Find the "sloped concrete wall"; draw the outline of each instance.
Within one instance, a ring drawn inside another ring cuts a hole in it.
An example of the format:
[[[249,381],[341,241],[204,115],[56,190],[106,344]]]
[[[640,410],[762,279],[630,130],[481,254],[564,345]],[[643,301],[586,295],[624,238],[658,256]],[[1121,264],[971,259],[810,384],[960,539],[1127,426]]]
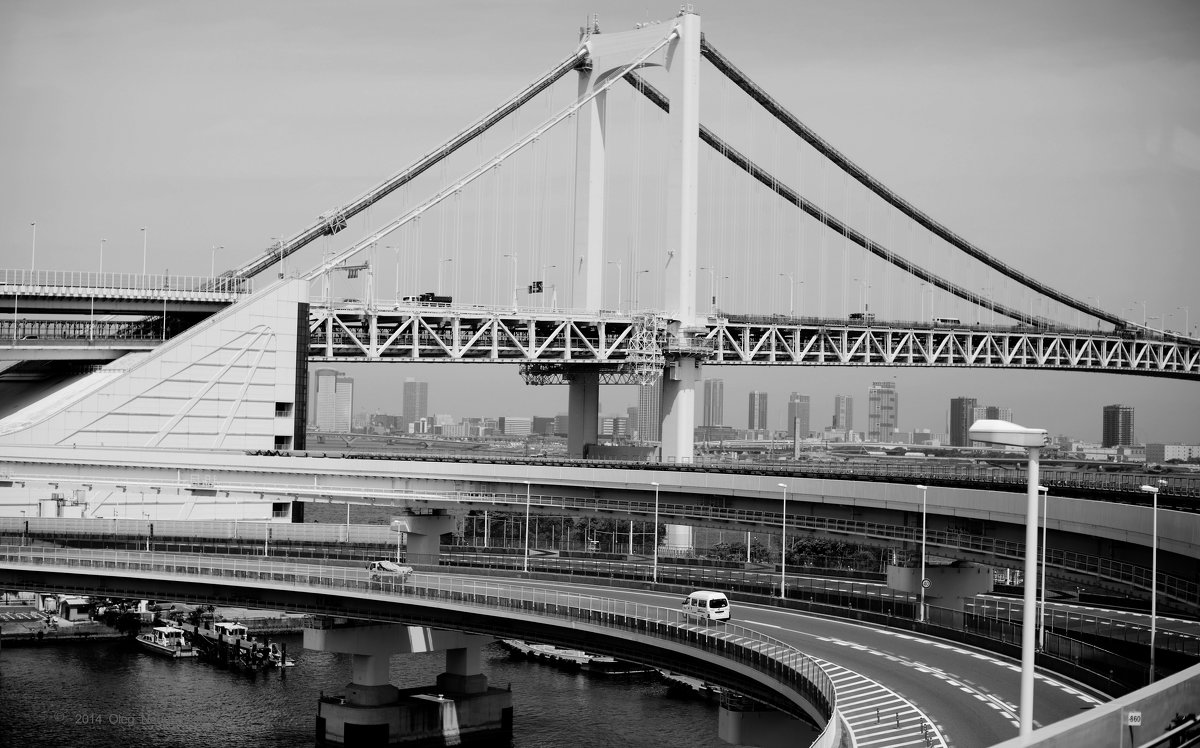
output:
[[[273,449],[276,437],[293,436],[292,418],[276,416],[277,403],[286,403],[294,413],[297,369],[297,316],[300,304],[307,301],[307,282],[283,279],[218,313],[150,353],[127,362],[116,361],[75,386],[0,420],[0,444],[205,449]]]

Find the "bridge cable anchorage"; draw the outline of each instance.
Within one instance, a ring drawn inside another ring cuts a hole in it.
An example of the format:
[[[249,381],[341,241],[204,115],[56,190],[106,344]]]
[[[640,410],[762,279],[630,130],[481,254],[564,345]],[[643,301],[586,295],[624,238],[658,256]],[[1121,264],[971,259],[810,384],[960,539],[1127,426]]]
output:
[[[573,70],[580,66],[586,58],[586,48],[582,45],[570,55],[534,82],[510,98],[498,107],[405,169],[365,192],[347,204],[319,216],[317,221],[288,239],[282,240],[255,259],[230,273],[235,277],[253,277],[320,237],[334,234],[346,227],[346,222],[388,195],[408,183],[482,134]]]
[[[367,247],[375,244],[410,221],[420,217],[423,212],[437,205],[447,198],[456,194],[463,188],[505,161],[561,122],[572,116],[591,101],[614,85],[626,74],[635,69],[678,36],[678,29],[672,28],[670,33],[641,53],[615,75],[529,132],[520,140],[466,174],[453,184],[443,189],[432,197],[346,249],[336,253],[303,275],[303,279],[311,282],[332,267],[348,259]]]
[[[976,292],[941,277],[910,261],[866,236],[799,194],[780,179],[758,165],[702,124],[700,128],[700,139],[739,168],[784,199],[839,234],[889,263],[916,277],[969,302],[1011,318],[1039,328],[1047,326],[1045,320],[1022,311],[984,298]],[[635,73],[625,75],[626,80],[656,105],[669,112],[669,99],[652,85]]]
[[[966,254],[1026,287],[1080,312],[1109,323],[1120,329],[1130,327],[1131,323],[1101,309],[1062,293],[990,255],[948,229],[885,186],[830,145],[777,102],[722,55],[701,35],[701,55],[730,80],[802,139],[865,187],[923,227]],[[1172,333],[1165,333],[1174,339],[1180,337]]]

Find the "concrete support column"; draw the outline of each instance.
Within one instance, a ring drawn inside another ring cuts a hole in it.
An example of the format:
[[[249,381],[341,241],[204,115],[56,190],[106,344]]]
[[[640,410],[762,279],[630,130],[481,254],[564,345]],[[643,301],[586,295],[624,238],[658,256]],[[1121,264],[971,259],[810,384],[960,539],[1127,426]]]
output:
[[[459,694],[484,693],[488,688],[486,676],[481,672],[480,648],[492,640],[488,637],[464,634],[466,646],[446,649],[446,671],[437,677],[437,686],[441,691]]]
[[[579,458],[584,457],[584,445],[596,442],[598,433],[599,389],[599,373],[589,371],[576,371],[571,374],[569,389],[568,422],[568,446],[569,456]]]
[[[692,462],[694,449],[695,389],[701,371],[697,358],[682,357],[673,365],[668,367],[664,374],[662,393],[662,422],[661,429],[662,459],[667,462]]]
[[[392,530],[407,533],[407,552],[409,562],[419,562],[438,556],[440,552],[440,536],[454,531],[456,524],[453,516],[442,513],[414,515],[398,517],[392,521]]]
[[[700,70],[700,16],[685,12],[675,20],[679,37],[670,44],[666,66],[669,73],[667,91],[670,101],[668,130],[670,134],[667,151],[667,199],[664,278],[666,295],[665,304],[666,313],[687,328],[694,327],[696,322],[696,285],[697,267],[699,118]]]

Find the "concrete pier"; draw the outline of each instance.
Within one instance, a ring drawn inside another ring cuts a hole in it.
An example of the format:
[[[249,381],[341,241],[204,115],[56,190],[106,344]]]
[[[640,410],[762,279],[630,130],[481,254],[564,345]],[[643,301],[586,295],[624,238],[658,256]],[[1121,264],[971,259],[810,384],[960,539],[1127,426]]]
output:
[[[352,681],[341,696],[323,696],[319,699],[316,726],[316,744],[328,746],[401,746],[412,748],[493,744],[509,740],[512,733],[511,691],[489,687],[486,676],[480,672],[480,647],[489,643],[492,638],[458,632],[391,624],[343,624],[304,630],[305,648],[352,654]],[[393,654],[446,651],[446,669],[432,686],[401,690],[388,683],[389,658]]]

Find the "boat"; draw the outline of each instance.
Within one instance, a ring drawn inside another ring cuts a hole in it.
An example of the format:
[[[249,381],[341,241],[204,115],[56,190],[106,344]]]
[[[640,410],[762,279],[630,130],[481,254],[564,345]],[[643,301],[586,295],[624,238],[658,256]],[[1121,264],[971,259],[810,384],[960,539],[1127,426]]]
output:
[[[159,655],[176,658],[196,657],[198,653],[185,639],[183,630],[172,626],[159,626],[154,628],[149,632],[138,636],[136,642],[144,648]]]
[[[284,652],[277,643],[271,642],[268,647],[268,661],[272,666],[281,668],[294,667],[296,663],[294,659],[286,656],[285,650]]]

